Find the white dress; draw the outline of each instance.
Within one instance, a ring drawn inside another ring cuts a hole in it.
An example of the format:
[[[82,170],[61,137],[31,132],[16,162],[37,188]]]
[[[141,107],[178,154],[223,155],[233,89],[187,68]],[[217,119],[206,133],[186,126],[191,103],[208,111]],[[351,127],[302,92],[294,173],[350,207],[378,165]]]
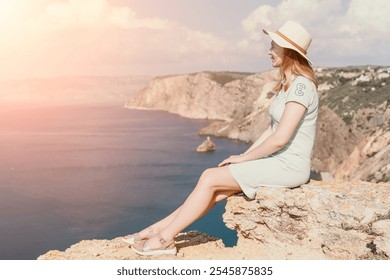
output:
[[[270,107],[269,111],[272,122],[272,131],[275,131],[281,119],[285,106],[286,102],[298,102],[307,108],[305,114],[297,128],[295,133],[287,145],[285,145],[282,149],[267,157],[259,159],[236,164],[231,164],[228,166],[232,175],[242,189],[245,195],[251,198],[255,197],[257,189],[262,186],[275,187],[297,187],[307,182],[310,176],[310,161],[316,133],[316,123],[318,111],[318,94],[315,86],[313,82],[307,78],[302,76],[297,76],[287,91],[282,90],[278,92]]]

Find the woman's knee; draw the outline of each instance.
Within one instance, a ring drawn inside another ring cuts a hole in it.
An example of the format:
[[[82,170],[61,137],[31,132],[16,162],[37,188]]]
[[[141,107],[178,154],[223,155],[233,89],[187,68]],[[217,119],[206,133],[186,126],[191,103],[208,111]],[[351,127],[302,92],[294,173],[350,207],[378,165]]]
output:
[[[217,173],[217,168],[211,168],[204,170],[200,178],[199,183],[207,187],[212,187],[216,185],[218,176]]]
[[[241,189],[229,172],[227,168],[223,168],[217,167],[219,168],[210,168],[205,170],[200,177],[199,181],[196,187],[197,190],[202,192],[215,194],[222,191],[230,191],[229,196],[233,193],[240,192]]]
[[[202,174],[199,180],[199,184],[203,187],[210,189],[214,191],[221,191],[225,190],[240,191],[241,189],[236,181],[231,174],[228,167],[218,167],[214,168],[210,168],[205,170]]]

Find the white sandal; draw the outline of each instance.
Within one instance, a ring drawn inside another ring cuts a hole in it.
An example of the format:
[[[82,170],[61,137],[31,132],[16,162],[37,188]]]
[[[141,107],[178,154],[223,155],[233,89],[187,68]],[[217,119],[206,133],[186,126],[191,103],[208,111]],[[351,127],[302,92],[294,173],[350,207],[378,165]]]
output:
[[[175,245],[175,241],[173,239],[171,240],[166,241],[165,239],[160,236],[159,243],[160,243],[160,247],[155,249],[152,249],[146,245],[146,240],[142,242],[138,243],[131,247],[132,250],[136,253],[140,255],[148,256],[161,255],[176,255],[177,253],[177,249]]]

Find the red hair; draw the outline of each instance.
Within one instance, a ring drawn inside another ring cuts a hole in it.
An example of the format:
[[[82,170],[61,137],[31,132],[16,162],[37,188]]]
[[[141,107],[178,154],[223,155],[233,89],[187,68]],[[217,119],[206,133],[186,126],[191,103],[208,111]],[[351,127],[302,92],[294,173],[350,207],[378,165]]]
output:
[[[276,91],[280,91],[283,87],[283,81],[285,81],[284,86],[285,92],[291,84],[293,75],[303,76],[311,80],[315,85],[318,89],[318,83],[313,69],[307,60],[297,52],[295,50],[284,48],[283,53],[282,65],[280,67],[280,80],[274,89]]]

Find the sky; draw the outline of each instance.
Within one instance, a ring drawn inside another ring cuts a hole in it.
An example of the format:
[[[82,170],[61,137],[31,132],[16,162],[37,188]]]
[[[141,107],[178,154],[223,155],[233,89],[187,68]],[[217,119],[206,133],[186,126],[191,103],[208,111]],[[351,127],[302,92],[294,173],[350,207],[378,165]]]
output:
[[[334,67],[356,65],[390,65],[390,1],[385,0],[239,0],[34,0],[0,0],[0,79],[18,79],[61,76],[93,75],[102,76],[122,76],[145,75],[150,76],[209,71],[261,72],[272,68],[268,53],[270,39],[262,31],[263,27],[275,31],[286,21],[291,20],[301,23],[312,35],[313,41],[307,54],[315,67]]]

